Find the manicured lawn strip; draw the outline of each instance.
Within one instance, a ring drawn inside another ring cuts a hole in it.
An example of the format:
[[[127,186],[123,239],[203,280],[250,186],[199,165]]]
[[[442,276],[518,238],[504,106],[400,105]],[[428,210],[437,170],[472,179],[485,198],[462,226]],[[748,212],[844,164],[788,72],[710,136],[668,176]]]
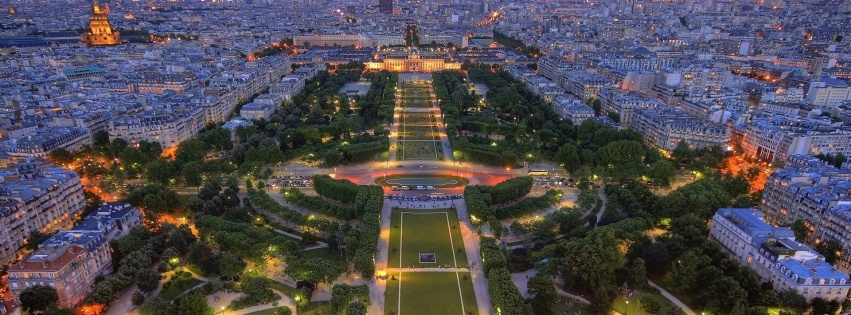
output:
[[[401,267],[411,266],[436,267],[443,265],[464,267],[468,265],[456,213],[453,209],[394,209],[391,216],[391,225],[389,267],[400,267],[399,254],[402,258]],[[419,263],[419,253],[436,253],[436,263]],[[447,215],[452,228],[452,241],[447,226]],[[399,248],[400,236],[400,229],[403,234],[401,249]],[[401,212],[413,212],[404,215],[404,221]],[[453,253],[456,259],[453,263]]]
[[[469,283],[469,287],[462,284],[462,292],[459,297],[458,282],[455,272],[408,272],[395,274],[396,280],[387,280],[387,290],[385,294],[385,314],[409,315],[422,314],[463,314],[461,304],[461,296],[464,296],[464,311],[477,314],[476,303],[470,279],[460,281]],[[402,287],[401,294],[401,311],[397,312],[399,308],[398,299],[400,282]]]
[[[172,281],[171,285],[165,290],[161,292],[160,297],[167,300],[172,300],[182,293],[199,284],[203,283],[203,281],[193,278],[179,278],[176,280]]]
[[[411,126],[409,125],[404,128],[400,134],[400,140],[439,140],[439,133],[434,130],[434,127],[430,126]]]
[[[411,178],[439,178],[452,179],[456,180],[459,184],[447,185],[435,185],[435,187],[442,188],[450,188],[454,187],[465,186],[469,183],[469,179],[462,177],[442,175],[428,174],[392,174],[388,172],[388,176],[382,176],[375,179],[375,184],[385,186],[389,186],[386,184],[386,180],[396,179]]]
[[[477,307],[477,301],[475,296],[474,289],[471,276],[469,272],[459,272],[458,276],[460,280],[461,289],[465,310],[468,314],[478,314]]]
[[[588,305],[576,301],[566,297],[557,296],[553,314],[567,314],[572,315],[577,313],[582,314],[586,314],[588,311]]]
[[[402,157],[402,159],[409,160],[435,160],[442,156],[442,150],[440,141],[421,140],[417,140],[415,141],[399,141],[397,155]]]

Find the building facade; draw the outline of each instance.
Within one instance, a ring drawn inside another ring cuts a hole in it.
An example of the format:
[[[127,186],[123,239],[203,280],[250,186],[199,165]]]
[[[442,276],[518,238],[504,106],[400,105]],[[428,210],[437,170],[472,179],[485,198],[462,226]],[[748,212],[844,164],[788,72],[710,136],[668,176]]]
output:
[[[85,207],[85,201],[79,175],[75,172],[57,167],[43,160],[27,160],[0,171],[3,180],[0,184],[0,260],[7,261],[16,258],[16,251],[26,244],[26,239],[32,232],[41,232],[62,227],[69,222],[73,215]]]
[[[836,300],[841,301],[845,299],[851,286],[848,275],[838,270],[826,262],[815,250],[795,240],[794,233],[787,227],[773,227],[763,220],[762,213],[755,209],[745,208],[727,208],[718,210],[713,217],[710,233],[710,238],[717,242],[735,259],[754,270],[763,282],[771,282],[777,291],[792,289],[803,295],[808,301],[818,297],[829,301]]]
[[[26,258],[9,268],[9,277],[7,281],[15,297],[19,299],[21,292],[29,287],[37,285],[48,286],[55,289],[59,297],[58,306],[63,307],[72,307],[80,303],[91,292],[96,277],[110,273],[112,269],[112,258],[108,241],[127,235],[132,227],[140,225],[142,221],[141,211],[128,204],[115,202],[105,204],[72,229],[59,232],[40,245],[38,249]]]
[[[692,149],[707,148],[715,146],[727,146],[730,142],[731,133],[728,127],[693,117],[687,114],[678,108],[666,107],[634,110],[629,128],[639,131],[644,137],[645,141],[653,147],[669,152],[673,151],[681,142],[686,142]]]
[[[89,46],[108,46],[121,44],[120,34],[116,30],[112,29],[105,12],[97,2],[94,2],[92,6],[92,12],[89,25],[89,32],[81,37],[82,42]]]

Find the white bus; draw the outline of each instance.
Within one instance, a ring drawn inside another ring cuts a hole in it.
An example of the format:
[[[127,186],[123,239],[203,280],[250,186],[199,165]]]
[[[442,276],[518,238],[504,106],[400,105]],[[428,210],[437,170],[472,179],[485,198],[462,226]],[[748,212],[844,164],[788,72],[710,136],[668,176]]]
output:
[[[550,171],[544,170],[532,170],[528,171],[528,173],[529,176],[547,176],[549,172]]]

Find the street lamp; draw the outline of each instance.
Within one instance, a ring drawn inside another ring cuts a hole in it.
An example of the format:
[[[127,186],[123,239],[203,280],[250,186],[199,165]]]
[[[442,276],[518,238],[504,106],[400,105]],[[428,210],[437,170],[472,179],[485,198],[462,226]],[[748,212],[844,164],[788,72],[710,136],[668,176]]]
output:
[[[627,299],[626,302],[625,315],[628,315],[628,308],[629,302]]]

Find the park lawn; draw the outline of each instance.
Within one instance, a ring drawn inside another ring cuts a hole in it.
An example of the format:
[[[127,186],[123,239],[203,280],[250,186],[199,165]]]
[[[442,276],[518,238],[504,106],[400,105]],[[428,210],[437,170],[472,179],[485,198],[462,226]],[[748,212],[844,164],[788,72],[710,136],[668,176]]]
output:
[[[402,118],[403,118],[402,123],[409,125],[431,125],[435,123],[434,119],[433,114],[429,113],[405,113]]]
[[[427,174],[396,174],[390,173],[386,176],[377,177],[374,182],[378,185],[383,186],[393,186],[397,184],[386,184],[387,180],[412,178],[423,179],[439,178],[444,179],[452,179],[457,181],[457,184],[445,185],[432,185],[438,188],[448,188],[461,187],[465,186],[469,184],[469,179],[462,177],[449,175]]]
[[[556,302],[553,309],[554,310],[553,314],[564,314],[573,315],[577,313],[584,314],[588,312],[588,305],[576,301],[566,297],[560,296],[556,296]]]
[[[391,274],[394,278],[387,279],[387,288],[385,292],[385,315],[434,314],[478,314],[475,296],[469,273],[463,272],[458,273],[452,272],[404,272]],[[401,286],[401,308],[400,303],[400,284]],[[460,295],[458,287],[460,280]]]
[[[627,308],[626,300],[623,295],[619,295],[613,302],[612,306],[612,310],[616,311],[622,314],[648,315],[652,315],[656,313],[649,313],[643,310],[640,306],[640,299],[645,295],[649,295],[657,299],[661,303],[660,312],[664,312],[669,307],[671,303],[668,299],[661,295],[650,291],[636,290],[631,297],[628,298],[629,303]]]
[[[269,288],[279,291],[284,294],[291,298],[295,291],[295,288],[292,287],[269,278],[265,278],[269,286]]]
[[[346,258],[341,255],[340,251],[336,251],[332,250],[328,247],[323,248],[313,249],[312,250],[304,251],[303,252],[305,259],[314,258],[323,258],[334,262],[343,270],[347,270],[347,263],[345,259]]]
[[[184,292],[204,282],[194,278],[178,278],[172,281],[171,285],[165,290],[161,292],[159,296],[162,298],[170,301],[174,299],[179,295]]]
[[[400,136],[400,140],[439,140],[440,138],[439,134],[434,126],[414,126],[406,125],[402,128]]]
[[[397,156],[401,156],[402,159],[407,160],[435,160],[443,156],[442,147],[440,141],[423,140],[403,141],[399,140],[397,147]]]
[[[330,309],[330,301],[322,301],[320,302],[311,302],[305,307],[297,312],[300,315],[320,315],[331,314]]]
[[[423,100],[404,100],[404,98],[401,104],[401,105],[404,109],[405,107],[412,108],[419,108],[432,107],[432,105],[431,101]]]
[[[394,209],[391,216],[391,224],[389,266],[394,267],[420,266],[425,267],[437,267],[444,265],[461,268],[468,265],[460,230],[456,211],[452,209]],[[436,263],[419,263],[419,253],[435,253]],[[407,212],[403,216],[402,212]]]

